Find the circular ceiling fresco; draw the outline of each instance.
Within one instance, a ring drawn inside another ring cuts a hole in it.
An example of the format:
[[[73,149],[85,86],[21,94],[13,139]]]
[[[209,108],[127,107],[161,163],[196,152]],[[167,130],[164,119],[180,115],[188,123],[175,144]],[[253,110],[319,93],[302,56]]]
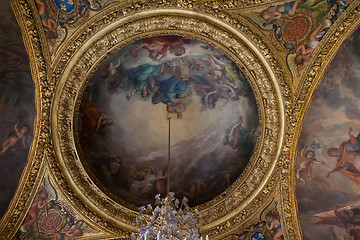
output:
[[[111,55],[99,68],[93,76],[86,88],[80,108],[79,132],[81,147],[88,169],[101,185],[109,191],[127,202],[137,205],[142,205],[152,202],[156,193],[166,194],[167,185],[168,149],[170,138],[171,160],[170,189],[179,197],[185,196],[193,206],[210,200],[224,191],[239,177],[248,163],[256,142],[258,123],[258,116],[255,98],[247,79],[234,62],[219,50],[204,42],[179,36],[158,36],[140,40],[127,45]],[[171,121],[171,128],[169,137],[169,117]]]

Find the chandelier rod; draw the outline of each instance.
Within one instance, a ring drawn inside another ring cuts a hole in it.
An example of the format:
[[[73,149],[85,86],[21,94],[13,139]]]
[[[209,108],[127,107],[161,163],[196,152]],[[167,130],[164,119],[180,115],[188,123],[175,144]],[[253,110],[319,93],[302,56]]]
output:
[[[158,193],[155,198],[157,201],[155,209],[152,209],[151,204],[148,204],[147,207],[143,206],[139,209],[141,210],[136,220],[136,223],[139,234],[137,238],[133,232],[129,240],[204,240],[200,235],[200,226],[198,220],[199,213],[196,209],[193,215],[187,203],[189,201],[184,197],[180,207],[180,202],[174,196],[175,193],[170,193],[170,174],[171,138],[171,121],[170,117],[167,117],[168,123],[168,168],[167,191],[167,196],[165,199],[161,199]],[[152,212],[152,216],[150,221],[143,219],[142,215],[145,211],[147,214]],[[186,229],[187,233],[183,234],[182,230],[185,230]],[[209,240],[209,236],[206,236],[205,240]],[[182,229],[181,228],[186,226],[186,228]]]
[[[170,134],[171,126],[170,119],[172,118],[168,117],[168,171],[167,188],[167,195],[169,194],[170,190],[170,142],[171,144],[170,139]]]

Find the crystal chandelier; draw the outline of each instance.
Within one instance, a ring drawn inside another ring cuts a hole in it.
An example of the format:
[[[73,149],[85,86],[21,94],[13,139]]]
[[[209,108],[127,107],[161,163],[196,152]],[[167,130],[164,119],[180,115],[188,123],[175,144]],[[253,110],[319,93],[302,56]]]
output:
[[[188,200],[185,196],[181,202],[174,197],[175,193],[170,192],[170,118],[168,118],[168,171],[167,194],[166,198],[161,198],[159,193],[155,197],[155,206],[154,210],[151,204],[139,208],[140,212],[136,220],[136,224],[138,232],[138,236],[132,233],[130,240],[151,240],[155,239],[160,240],[203,240],[199,233],[200,227],[198,219],[199,213],[196,208],[193,213],[188,205]],[[209,240],[208,235],[205,240]]]

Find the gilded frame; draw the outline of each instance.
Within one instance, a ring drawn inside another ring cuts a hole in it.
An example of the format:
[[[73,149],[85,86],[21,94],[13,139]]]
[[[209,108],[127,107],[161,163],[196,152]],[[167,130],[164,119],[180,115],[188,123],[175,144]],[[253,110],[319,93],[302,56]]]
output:
[[[256,56],[256,47],[237,32],[217,20],[205,15],[197,14],[196,19],[191,11],[171,9],[163,10],[156,9],[135,14],[128,18],[115,17],[113,23],[109,23],[92,37],[83,44],[77,47],[68,64],[57,78],[58,86],[56,90],[53,105],[52,117],[53,121],[52,125],[53,139],[56,155],[61,169],[71,187],[85,204],[93,211],[100,215],[109,222],[129,231],[135,231],[134,225],[136,213],[127,206],[117,203],[100,191],[88,176],[80,161],[76,147],[76,138],[72,129],[76,129],[76,118],[82,90],[85,84],[102,61],[112,52],[131,42],[140,38],[156,35],[160,33],[186,35],[209,43],[222,50],[234,59],[236,63],[244,69],[251,81],[258,102],[262,137],[257,144],[259,151],[246,172],[251,173],[239,179],[227,191],[226,197],[219,197],[202,205],[198,206],[203,231],[211,236],[215,236],[231,230],[246,219],[253,211],[248,208],[257,209],[262,201],[256,200],[258,192],[269,191],[269,189],[256,188],[258,184],[265,185],[276,166],[276,162],[269,159],[276,159],[279,154],[279,144],[277,138],[281,138],[284,127],[284,117],[281,117],[282,99],[275,96],[281,96],[273,72],[269,72],[270,66],[266,67],[267,63],[258,59],[264,58],[260,55]],[[243,202],[252,202],[254,206],[250,204],[245,206]],[[225,224],[219,232],[219,224]],[[115,15],[110,7],[109,14]],[[253,79],[262,79],[257,82]],[[93,24],[98,24],[95,19]],[[101,205],[101,209],[96,207]]]

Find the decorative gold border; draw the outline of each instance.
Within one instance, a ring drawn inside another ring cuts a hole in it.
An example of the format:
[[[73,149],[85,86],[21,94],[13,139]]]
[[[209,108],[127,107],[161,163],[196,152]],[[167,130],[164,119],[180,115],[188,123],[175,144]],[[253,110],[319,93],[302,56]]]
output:
[[[58,65],[54,69],[64,69],[61,73],[52,76],[59,83],[54,98],[52,117],[53,121],[52,127],[54,135],[53,140],[60,167],[71,187],[83,202],[93,211],[111,223],[130,231],[135,231],[135,223],[136,213],[112,200],[101,191],[88,176],[79,158],[73,132],[76,126],[74,122],[75,106],[81,99],[80,89],[84,86],[100,64],[109,54],[131,42],[143,37],[161,34],[177,34],[189,36],[209,43],[222,50],[247,72],[258,102],[261,127],[260,132],[262,136],[257,145],[258,152],[253,159],[246,171],[246,175],[226,191],[227,197],[219,197],[200,206],[200,219],[203,231],[212,236],[218,236],[227,232],[242,223],[259,207],[268,193],[272,191],[276,182],[276,178],[271,179],[280,151],[284,128],[283,103],[281,91],[276,79],[277,75],[281,75],[281,70],[274,74],[270,64],[266,61],[266,57],[271,58],[269,52],[260,39],[252,38],[257,40],[256,45],[247,38],[244,33],[251,35],[250,29],[238,22],[240,30],[219,19],[191,11],[172,9],[155,9],[137,13],[128,17],[123,16],[124,11],[117,7],[108,9],[101,17],[91,19],[90,23],[82,30],[78,40],[74,37],[69,46]],[[88,33],[89,37],[84,37],[84,32]],[[274,58],[272,64],[277,63]],[[278,65],[274,69],[280,69]]]
[[[93,221],[87,221],[88,214],[85,217],[81,209],[86,208],[81,202],[79,202],[77,198],[70,198],[64,195],[67,191],[64,191],[64,188],[69,188],[68,185],[64,187],[64,181],[56,181],[59,176],[52,175],[54,169],[46,168],[45,172],[43,176],[49,177],[50,182],[56,190],[58,195],[59,201],[67,210],[73,214],[72,216],[76,215],[78,220],[83,220],[92,228],[99,232],[94,235],[88,236],[85,235],[76,239],[87,239],[91,236],[91,239],[111,239],[114,232],[120,236],[126,235],[123,233],[118,234],[119,229],[113,230],[111,226],[105,229],[98,225],[93,223]],[[47,166],[52,165],[48,163],[51,161],[48,157],[47,161]],[[96,216],[92,219],[96,220],[97,218]]]
[[[0,239],[11,239],[20,227],[31,205],[45,172],[46,166],[54,167],[59,169],[56,162],[52,144],[50,128],[50,114],[51,104],[56,83],[52,82],[49,74],[51,63],[50,55],[42,24],[35,5],[32,0],[10,0],[11,4],[22,33],[24,44],[28,53],[30,61],[30,67],[35,88],[35,97],[36,115],[34,121],[34,134],[32,144],[28,156],[28,160],[25,169],[24,169],[17,189],[5,215],[1,218],[0,225]],[[71,198],[67,194],[68,203],[76,203],[77,210],[81,212],[81,204],[73,193]],[[68,188],[68,184],[62,180],[62,187],[57,190],[62,190]],[[111,225],[106,229],[102,229],[105,233],[112,230]],[[56,171],[61,174],[57,176],[57,180],[63,178],[60,171]],[[55,164],[50,165],[47,161],[55,162]],[[97,215],[93,219],[97,220]],[[119,232],[119,228],[115,229]]]
[[[35,87],[35,103],[37,113],[34,120],[34,131],[33,141],[28,156],[28,161],[21,177],[19,185],[7,211],[0,222],[0,239],[11,239],[19,227],[25,217],[35,195],[44,171],[44,164],[43,160],[47,152],[50,136],[46,122],[49,122],[49,114],[38,114],[39,112],[50,113],[50,98],[44,97],[53,91],[47,79],[49,58],[47,54],[48,50],[41,39],[45,38],[40,20],[36,18],[37,10],[34,4],[23,0],[16,1],[12,0],[11,4],[18,22],[20,26],[26,49],[30,56],[30,67],[32,74]]]
[[[353,1],[343,14],[339,18],[330,29],[312,54],[312,58],[307,64],[305,71],[302,76],[294,103],[291,109],[291,117],[287,125],[289,137],[285,143],[283,149],[280,159],[280,166],[283,170],[281,172],[281,188],[280,188],[282,204],[281,211],[282,220],[281,222],[286,239],[302,239],[302,234],[300,224],[298,217],[298,212],[295,191],[296,184],[295,177],[295,166],[297,154],[297,143],[301,133],[302,127],[302,122],[305,114],[310,104],[312,94],[322,79],[323,73],[334,57],[342,44],[360,25],[360,1]]]

